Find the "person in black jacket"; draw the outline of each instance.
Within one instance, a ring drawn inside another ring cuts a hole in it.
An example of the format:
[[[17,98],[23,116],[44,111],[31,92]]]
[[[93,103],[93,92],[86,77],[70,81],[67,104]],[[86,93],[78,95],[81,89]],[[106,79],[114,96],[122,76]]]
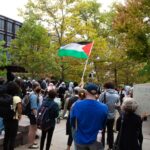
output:
[[[67,148],[66,150],[70,150],[71,146],[73,141],[72,130],[70,122],[70,111],[73,104],[79,99],[79,95],[78,95],[80,87],[79,89],[79,87],[75,87],[73,93],[74,91],[73,96],[71,96],[68,100],[67,102],[66,100],[67,105],[67,109],[69,112],[69,113],[66,124],[66,135],[68,135]]]
[[[120,150],[142,150],[143,135],[142,132],[142,120],[141,116],[137,115],[135,112],[138,107],[138,105],[136,101],[132,98],[126,98],[122,105],[122,109],[123,113],[117,120],[116,128],[117,128],[118,133],[117,140]]]
[[[22,108],[21,99],[18,95],[20,89],[18,85],[13,81],[11,81],[7,83],[6,88],[7,91],[6,91],[8,95],[11,95],[13,99],[13,103],[12,107],[14,112],[13,118],[4,118],[4,122],[5,132],[3,144],[3,150],[14,150],[16,138],[18,129],[19,121],[21,118],[22,112]]]
[[[44,148],[44,146],[46,135],[47,137],[46,149],[44,150],[49,150],[50,148],[52,138],[55,127],[56,122],[55,119],[56,118],[58,117],[59,113],[59,108],[57,103],[55,101],[54,103],[54,98],[55,98],[57,94],[56,90],[51,90],[49,91],[48,92],[48,98],[47,98],[44,100],[42,105],[49,105],[53,107],[51,108],[50,112],[51,126],[48,130],[44,131],[46,130],[42,130],[42,134],[40,144],[40,150],[43,150]]]

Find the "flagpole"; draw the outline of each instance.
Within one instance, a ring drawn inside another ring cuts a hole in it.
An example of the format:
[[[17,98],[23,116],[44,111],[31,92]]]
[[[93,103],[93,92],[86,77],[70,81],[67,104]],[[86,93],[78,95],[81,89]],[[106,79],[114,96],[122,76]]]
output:
[[[88,57],[85,63],[83,72],[81,80],[81,86],[85,85],[84,84],[84,77],[87,66],[89,58],[90,57]],[[93,48],[94,41],[93,40],[92,44],[89,55],[90,56],[92,48]]]

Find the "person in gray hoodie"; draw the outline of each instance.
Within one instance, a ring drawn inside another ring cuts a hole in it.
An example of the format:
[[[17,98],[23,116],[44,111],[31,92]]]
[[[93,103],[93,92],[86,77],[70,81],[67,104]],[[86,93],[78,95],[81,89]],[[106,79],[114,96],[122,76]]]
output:
[[[99,100],[104,103],[108,106],[108,113],[106,125],[107,131],[107,143],[109,147],[109,149],[107,150],[111,150],[113,147],[114,141],[113,128],[115,120],[116,110],[116,108],[118,108],[119,99],[119,95],[117,91],[116,92],[115,87],[113,83],[112,82],[108,82],[104,84],[104,90],[105,88],[104,92],[100,95]],[[104,129],[102,135],[103,135],[102,137],[102,141],[104,147],[105,145],[105,129]]]

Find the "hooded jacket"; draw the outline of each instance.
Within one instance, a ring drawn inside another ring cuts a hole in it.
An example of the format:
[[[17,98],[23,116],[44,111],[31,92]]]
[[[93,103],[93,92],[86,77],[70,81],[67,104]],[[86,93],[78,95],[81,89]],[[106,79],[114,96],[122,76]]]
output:
[[[115,113],[116,105],[119,101],[120,98],[118,92],[116,90],[112,89],[106,89],[106,91],[105,91],[100,95],[99,100],[104,103],[108,106],[108,115],[107,119],[114,119],[115,117]]]

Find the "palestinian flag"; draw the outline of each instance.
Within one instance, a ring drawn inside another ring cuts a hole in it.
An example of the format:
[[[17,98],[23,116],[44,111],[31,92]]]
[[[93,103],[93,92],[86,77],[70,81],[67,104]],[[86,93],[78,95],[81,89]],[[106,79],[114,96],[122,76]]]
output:
[[[91,52],[93,44],[93,42],[81,42],[77,43],[71,43],[67,45],[63,46],[59,49],[58,54],[60,57],[67,56],[75,57],[76,58],[80,58],[87,59],[89,56]]]

